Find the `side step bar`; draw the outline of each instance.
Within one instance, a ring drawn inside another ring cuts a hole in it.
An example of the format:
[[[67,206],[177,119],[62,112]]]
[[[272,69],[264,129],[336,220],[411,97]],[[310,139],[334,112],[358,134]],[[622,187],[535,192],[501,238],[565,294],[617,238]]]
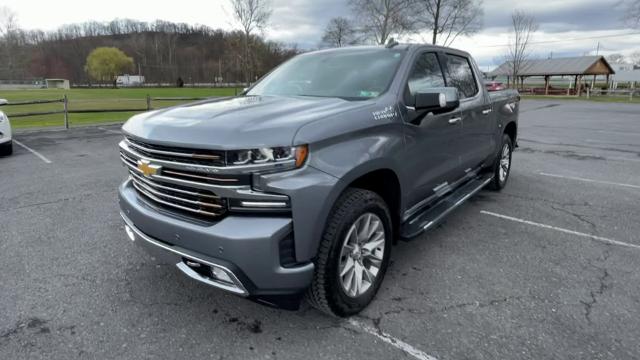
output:
[[[436,225],[447,215],[462,204],[472,196],[481,190],[493,179],[492,175],[485,175],[471,180],[452,193],[447,196],[432,206],[413,216],[402,225],[400,236],[402,240],[408,241]]]

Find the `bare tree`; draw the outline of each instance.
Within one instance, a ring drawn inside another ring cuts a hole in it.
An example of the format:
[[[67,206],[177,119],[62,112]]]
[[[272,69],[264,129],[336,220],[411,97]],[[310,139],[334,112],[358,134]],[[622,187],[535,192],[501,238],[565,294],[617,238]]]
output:
[[[623,18],[628,25],[635,28],[640,28],[640,1],[636,0],[621,0],[620,3],[623,7],[624,11],[624,15]]]
[[[252,64],[250,53],[250,44],[251,38],[256,30],[263,31],[267,25],[272,12],[271,7],[268,0],[232,0],[233,13],[236,19],[240,24],[244,33],[244,57],[243,61],[244,65],[245,79],[247,85],[251,82]]]
[[[346,45],[352,45],[357,43],[356,31],[349,19],[342,17],[337,17],[330,20],[326,28],[322,39],[322,43],[331,47],[342,47]]]
[[[613,53],[604,57],[606,58],[606,59],[609,63],[614,64],[624,64],[625,62],[625,56],[619,53]]]
[[[0,6],[0,37],[5,38],[18,29],[17,16],[15,12],[11,9],[5,6]]]
[[[431,30],[432,36],[432,44],[440,44],[444,46],[448,46],[459,36],[470,35],[476,33],[482,28],[483,18],[482,0],[415,0],[416,12],[416,22],[420,28]]]
[[[517,87],[517,79],[522,69],[530,55],[530,49],[529,47],[532,34],[537,31],[538,25],[534,17],[521,10],[515,10],[512,14],[512,31],[506,56],[507,63],[509,67],[514,87]]]
[[[352,10],[356,15],[356,19],[359,27],[359,31],[367,38],[374,41],[378,44],[385,44],[389,38],[393,36],[397,37],[412,32],[415,28],[415,24],[412,18],[412,5],[414,0],[350,0],[349,3]]]
[[[635,51],[629,55],[629,59],[633,65],[638,66],[640,66],[640,51]]]
[[[3,69],[5,76],[16,77],[16,68],[18,60],[20,56],[18,49],[22,35],[24,35],[18,26],[17,15],[13,10],[5,6],[0,6],[0,69]]]

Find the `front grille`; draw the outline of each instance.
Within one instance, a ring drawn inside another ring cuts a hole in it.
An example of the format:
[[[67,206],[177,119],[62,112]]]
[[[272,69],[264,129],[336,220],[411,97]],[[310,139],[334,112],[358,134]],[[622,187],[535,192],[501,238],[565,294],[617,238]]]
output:
[[[144,142],[134,139],[130,137],[126,137],[127,144],[137,152],[144,156],[154,158],[160,160],[166,160],[171,161],[178,160],[183,163],[187,163],[194,164],[212,166],[224,166],[226,162],[224,151],[212,150],[203,150],[180,147],[163,146]]]
[[[249,184],[249,175],[232,176],[212,174],[186,169],[190,163],[186,163],[183,155],[169,156],[167,152],[156,147],[153,151],[163,151],[163,154],[141,151],[137,146],[132,146],[130,141],[126,140],[121,145],[121,159],[128,169],[134,188],[143,196],[156,205],[187,214],[209,218],[216,218],[225,214],[228,207],[227,199],[219,196],[209,188],[221,185],[226,186],[239,186]],[[156,161],[163,166],[154,174],[146,174],[138,168],[142,160],[152,163]],[[152,147],[148,144],[144,144],[147,149]]]

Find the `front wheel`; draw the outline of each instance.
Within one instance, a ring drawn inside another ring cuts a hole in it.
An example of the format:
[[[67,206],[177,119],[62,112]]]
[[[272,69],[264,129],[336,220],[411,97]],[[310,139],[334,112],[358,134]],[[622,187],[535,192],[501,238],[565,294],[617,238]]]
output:
[[[388,265],[392,242],[392,226],[389,210],[383,199],[377,194],[367,190],[352,188],[347,190],[338,200],[328,220],[319,249],[313,282],[307,294],[307,299],[312,306],[330,315],[344,317],[356,314],[361,311],[372,301],[382,282]]]
[[[12,140],[8,142],[3,144],[0,144],[0,156],[8,156],[12,154],[13,152]]]
[[[513,145],[510,136],[504,133],[503,137],[501,149],[495,160],[493,168],[493,179],[490,185],[491,189],[498,191],[505,187],[510,174],[512,161]]]

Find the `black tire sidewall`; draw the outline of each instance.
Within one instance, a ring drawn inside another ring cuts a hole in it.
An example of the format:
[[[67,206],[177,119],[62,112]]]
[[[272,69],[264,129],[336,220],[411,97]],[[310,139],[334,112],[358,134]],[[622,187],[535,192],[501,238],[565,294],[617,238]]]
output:
[[[350,213],[342,219],[331,248],[326,281],[328,289],[327,293],[331,299],[332,309],[335,313],[341,316],[348,316],[357,313],[366,307],[372,300],[376,294],[384,278],[389,261],[392,244],[392,228],[389,211],[384,201],[372,192],[373,197],[369,197],[364,204],[357,204],[347,211]],[[385,232],[385,244],[384,255],[380,270],[376,277],[375,282],[365,293],[355,298],[348,296],[341,285],[338,272],[339,268],[340,254],[344,240],[352,224],[362,215],[368,211],[378,216],[382,221]]]
[[[7,156],[12,155],[13,151],[13,146],[12,141],[9,141],[9,142],[2,144],[0,144],[0,156]]]
[[[506,134],[504,134],[498,153],[495,160],[494,170],[494,174],[493,189],[499,190],[505,187],[510,175],[512,164],[513,149],[513,145],[510,137]],[[506,143],[509,147],[509,168],[505,177],[503,181],[500,180],[500,162],[502,155],[502,151]]]

